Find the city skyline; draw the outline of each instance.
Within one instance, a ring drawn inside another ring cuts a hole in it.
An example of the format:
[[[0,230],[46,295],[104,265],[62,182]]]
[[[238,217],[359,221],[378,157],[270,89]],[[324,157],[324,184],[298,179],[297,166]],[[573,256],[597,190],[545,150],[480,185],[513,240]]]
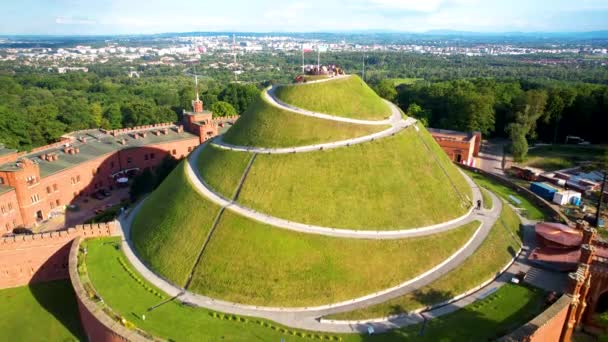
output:
[[[47,2],[36,0],[0,4],[0,35],[38,35],[43,34],[60,35],[147,34],[171,32],[206,31],[288,32],[355,31],[388,31],[420,33],[437,30],[450,30],[494,33],[505,32],[580,32],[608,30],[608,2],[596,0],[585,0],[574,3],[564,0],[553,1],[541,0],[533,3],[521,0],[508,1],[452,0],[430,0],[422,2],[405,0],[356,0],[343,4],[336,0],[279,2],[275,0],[264,0],[253,3],[234,0],[212,3],[189,0],[183,0],[178,3],[155,0],[147,1],[137,0],[128,2],[113,0],[92,1],[74,0],[59,0]]]

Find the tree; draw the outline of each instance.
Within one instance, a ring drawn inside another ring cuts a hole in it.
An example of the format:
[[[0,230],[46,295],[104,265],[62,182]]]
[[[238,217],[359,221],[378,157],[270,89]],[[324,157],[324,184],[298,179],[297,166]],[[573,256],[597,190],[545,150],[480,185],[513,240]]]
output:
[[[109,129],[117,129],[122,127],[122,116],[120,107],[117,103],[113,103],[104,110],[103,115],[103,119],[105,124],[104,128]]]
[[[511,141],[511,146],[513,157],[516,162],[520,162],[524,161],[527,156],[528,149],[528,145],[526,137],[527,128],[523,125],[518,123],[511,123],[507,128]]]
[[[156,181],[154,175],[149,168],[145,168],[139,175],[135,176],[132,183],[129,191],[131,199],[134,200],[147,193],[153,191],[156,185]]]
[[[219,93],[218,100],[230,103],[234,107],[237,113],[242,113],[258,98],[260,91],[256,86],[252,84],[248,84],[244,85],[235,83],[231,83]]]
[[[237,114],[237,113],[234,107],[229,103],[222,101],[217,101],[211,105],[210,109],[213,114],[213,117],[219,117],[232,116]]]
[[[100,104],[98,103],[94,103],[90,105],[90,113],[91,119],[95,125],[95,127],[101,127],[103,117],[102,112],[102,108]]]
[[[397,95],[397,91],[395,87],[394,82],[389,79],[382,79],[384,80],[380,81],[374,89],[379,96],[392,102],[396,101]]]
[[[428,126],[429,118],[430,115],[428,111],[424,110],[422,107],[415,103],[413,103],[408,106],[407,111],[407,115],[414,118],[418,119],[425,127]]]

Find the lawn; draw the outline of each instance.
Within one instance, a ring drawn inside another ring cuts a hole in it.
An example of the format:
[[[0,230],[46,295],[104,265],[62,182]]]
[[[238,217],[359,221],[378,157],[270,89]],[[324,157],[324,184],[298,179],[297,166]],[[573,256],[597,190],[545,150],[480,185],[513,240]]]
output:
[[[401,85],[411,85],[416,83],[417,82],[425,80],[422,78],[392,78],[389,80],[393,82],[395,87],[397,87]]]
[[[243,217],[226,210],[196,270],[191,285],[191,290],[208,296],[246,304],[270,306],[306,306],[319,305],[351,299],[397,285],[420,274],[445,260],[465,244],[479,226],[479,222],[474,222],[455,230],[426,237],[395,240],[373,240],[336,238],[312,234],[298,233],[273,227]]]
[[[371,230],[387,230],[404,229],[440,223],[459,217],[466,213],[471,204],[463,201],[437,163],[444,167],[461,194],[471,199],[471,189],[462,175],[428,133],[422,128],[421,135],[434,152],[429,153],[414,129],[410,128],[393,136],[348,147],[316,152],[290,154],[258,155],[246,179],[238,199],[241,204],[267,214],[293,221],[329,227]]]
[[[514,254],[521,247],[520,228],[520,221],[517,215],[508,205],[504,205],[499,221],[493,226],[488,236],[475,253],[455,269],[433,282],[413,292],[380,304],[357,310],[333,315],[327,318],[349,320],[368,319],[377,318],[411,311],[446,301],[477,286],[486,281],[495,277],[497,272],[513,259]]]
[[[122,251],[117,247],[121,241],[117,238],[101,238],[86,241],[88,253],[86,259],[88,275],[95,290],[104,299],[104,303],[139,328],[152,334],[170,341],[280,341],[282,337],[289,341],[304,341],[309,340],[279,331],[282,330],[295,332],[295,329],[287,329],[273,322],[259,319],[220,314],[205,309],[182,305],[177,301],[172,301],[162,305],[151,311],[146,310],[165,300],[152,293],[160,291],[142,278],[128,262]],[[121,264],[120,259],[141,282],[137,282]],[[358,336],[352,335],[354,341],[359,341]],[[321,336],[334,336],[331,334],[317,334]],[[145,314],[145,321],[141,318]]]
[[[4,336],[1,340],[10,341],[73,341],[84,340],[84,335],[80,323],[75,295],[69,280],[62,280],[0,290],[0,336]]]
[[[206,145],[200,155],[196,164],[200,173],[202,178],[205,179],[212,188],[221,193],[227,195],[227,198],[232,199],[236,191],[239,182],[249,161],[253,158],[253,153],[243,153],[227,151],[211,145]]]
[[[284,102],[304,109],[338,116],[361,119],[374,120],[380,120],[388,118],[391,114],[390,108],[387,105],[369,86],[356,75],[352,75],[348,77],[325,82],[308,84],[282,86],[276,89],[276,96]]]
[[[366,125],[360,125],[316,118],[289,112],[270,104],[261,96],[255,101],[224,136],[224,141],[231,144],[238,145],[261,147],[290,147],[308,145],[343,140],[368,135],[388,128],[390,126]]]
[[[524,209],[522,215],[531,220],[543,220],[548,219],[551,217],[525,197],[513,189],[478,173],[470,171],[465,171],[478,185],[488,189],[508,202],[520,208]],[[511,195],[521,201],[521,204],[514,203],[509,197]]]
[[[187,178],[184,162],[181,162],[175,169],[153,193],[146,198],[132,225],[131,237],[138,255],[153,269],[161,275],[180,285],[184,285],[192,269],[207,235],[215,218],[219,211],[219,207],[198,194]]]
[[[97,293],[103,297],[106,304],[141,329],[167,340],[180,341],[279,341],[283,338],[286,342],[337,339],[347,342],[379,342],[417,340],[437,341],[442,340],[465,340],[476,341],[489,340],[508,332],[526,322],[542,309],[543,293],[514,285],[506,285],[499,289],[492,295],[470,307],[445,316],[426,326],[424,336],[420,337],[421,325],[415,325],[385,334],[371,336],[351,334],[336,335],[325,333],[306,332],[299,330],[285,328],[273,322],[255,318],[221,314],[204,309],[181,305],[175,301],[166,303],[149,312],[146,310],[162,301],[135,280],[120,263],[118,259],[127,260],[122,251],[116,248],[119,243],[119,238],[102,238],[87,241],[88,253],[86,259],[89,276]],[[149,288],[160,291],[145,281],[143,282]],[[146,320],[139,318],[145,313]],[[140,275],[134,274],[141,279]]]
[[[482,202],[483,208],[487,209],[491,209],[493,207],[493,203],[492,198],[489,194],[487,190],[483,188],[480,188],[482,196]]]
[[[528,156],[527,160],[523,163],[524,165],[539,168],[550,171],[568,168],[575,166],[580,162],[585,161],[599,162],[608,152],[608,146],[578,145],[552,145],[548,146],[540,146],[529,150]]]
[[[439,341],[485,341],[494,340],[509,333],[533,318],[545,309],[545,293],[541,290],[518,285],[506,284],[495,292],[484,299],[455,312],[429,321],[424,328],[420,326],[411,326],[386,335],[387,340],[409,340],[434,342]]]

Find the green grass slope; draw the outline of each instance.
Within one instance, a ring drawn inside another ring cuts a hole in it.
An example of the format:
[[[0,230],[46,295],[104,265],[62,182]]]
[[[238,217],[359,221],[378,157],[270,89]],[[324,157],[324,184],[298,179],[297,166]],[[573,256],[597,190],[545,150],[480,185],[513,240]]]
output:
[[[291,147],[343,140],[371,134],[388,128],[390,126],[360,125],[309,117],[283,110],[270,104],[260,95],[259,99],[251,105],[230,130],[224,135],[223,140],[228,143],[236,145],[263,147]]]
[[[190,290],[213,297],[246,304],[274,306],[303,306],[320,305],[361,296],[396,285],[411,278],[440,263],[464,245],[479,226],[479,222],[474,222],[455,230],[426,237],[395,240],[346,239],[299,233],[273,227],[251,220],[229,211],[225,211],[203,256],[202,261],[195,270]]]
[[[420,337],[421,325],[415,325],[382,334],[369,335],[320,333],[287,328],[273,322],[262,319],[224,314],[179,304],[179,301],[170,301],[151,311],[147,309],[158,304],[160,299],[133,278],[129,272],[133,272],[140,279],[144,279],[131,266],[128,272],[118,261],[123,259],[128,265],[128,260],[120,249],[116,248],[120,243],[120,238],[100,238],[86,241],[88,250],[86,261],[89,276],[96,291],[113,311],[124,317],[137,327],[165,340],[182,341],[281,341],[305,341],[338,340],[346,342],[431,341],[483,341],[492,340],[503,335],[528,321],[543,309],[544,292],[525,287],[507,284],[488,297],[470,306],[432,321],[424,326],[425,335]],[[20,331],[31,333],[26,336],[17,336],[13,340],[35,341],[37,337],[42,336],[46,342],[48,336],[53,336],[40,329],[40,319],[36,324],[37,329],[20,329]],[[7,321],[9,329],[20,327],[18,323]],[[145,286],[160,291],[152,285],[144,281]],[[145,320],[140,318],[143,313],[147,316]],[[19,315],[19,323],[25,319]],[[4,329],[0,336],[14,336],[4,334]]]
[[[245,169],[253,154],[247,153],[224,153],[226,151],[212,145],[206,145],[197,160],[197,166],[200,172],[202,178],[208,181],[208,185],[220,193],[225,194],[227,198],[232,199],[232,198]]]
[[[194,265],[204,241],[219,210],[219,207],[198,194],[188,179],[185,170],[185,165],[183,161],[176,168],[154,192],[146,198],[132,225],[131,237],[138,255],[155,271],[179,285],[184,285],[190,272]]]
[[[282,86],[276,89],[276,96],[284,102],[294,106],[312,111],[350,118],[373,120],[380,120],[388,118],[391,113],[390,109],[384,101],[364,82],[357,75],[352,75],[348,77],[325,82],[306,84]]]
[[[238,200],[241,204],[267,214],[302,223],[339,228],[392,230],[417,227],[440,223],[459,217],[467,212],[459,193],[472,198],[471,190],[462,175],[428,133],[422,127],[420,134],[432,151],[428,152],[414,128],[410,128],[394,136],[348,147],[316,152],[274,155],[258,155],[245,181]],[[456,191],[439,165],[446,170],[459,192]],[[210,184],[218,180],[206,179]],[[225,151],[220,153],[241,153]]]
[[[520,220],[512,208],[505,204],[499,220],[495,224],[487,237],[476,252],[455,269],[433,282],[415,291],[383,303],[353,311],[333,315],[327,318],[348,320],[371,319],[407,312],[443,302],[469,290],[494,277],[498,271],[510,262],[521,246],[520,227]]]
[[[69,280],[62,280],[0,290],[0,335],[4,341],[73,341],[84,340],[85,336],[81,327],[75,295]]]

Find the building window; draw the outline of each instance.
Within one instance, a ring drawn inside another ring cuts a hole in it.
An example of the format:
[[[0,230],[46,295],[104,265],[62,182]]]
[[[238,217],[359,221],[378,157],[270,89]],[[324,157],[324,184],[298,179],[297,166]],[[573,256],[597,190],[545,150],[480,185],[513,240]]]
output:
[[[4,180],[1,176],[0,179],[0,184],[4,184]]]
[[[155,153],[150,153],[150,159],[155,159]]]
[[[110,162],[110,167],[111,169],[114,168],[114,162],[112,162],[114,161]]]
[[[58,187],[57,184],[53,184],[53,189],[56,193],[58,191]]]
[[[7,231],[11,230],[10,229],[10,227],[9,223],[6,223],[5,226]]]
[[[58,198],[55,202],[57,206],[60,206],[60,201]]]
[[[41,200],[40,199],[38,194],[34,194],[36,195],[31,196],[31,199],[32,203],[37,203]]]
[[[173,149],[172,154],[175,155],[177,154],[175,149]]]
[[[75,183],[75,178],[73,177],[71,177],[71,183],[73,186],[76,182]]]
[[[53,209],[54,209],[54,205],[55,207],[54,202],[50,202],[50,208]]]
[[[3,215],[4,214],[6,213],[6,209],[4,205],[0,207],[0,211]]]
[[[132,157],[128,157],[127,160],[127,164],[131,164],[132,162]]]
[[[27,184],[29,185],[33,185],[33,184],[37,183],[36,177],[32,176],[28,176],[26,179]]]
[[[192,151],[192,147],[188,147],[188,152],[191,152]]]
[[[47,186],[46,190],[49,195],[52,191],[50,186]]]
[[[8,207],[9,211],[12,211],[13,209],[13,204],[12,203],[8,203]]]
[[[76,178],[76,182],[79,183],[80,183],[81,180],[80,175],[77,175]]]

